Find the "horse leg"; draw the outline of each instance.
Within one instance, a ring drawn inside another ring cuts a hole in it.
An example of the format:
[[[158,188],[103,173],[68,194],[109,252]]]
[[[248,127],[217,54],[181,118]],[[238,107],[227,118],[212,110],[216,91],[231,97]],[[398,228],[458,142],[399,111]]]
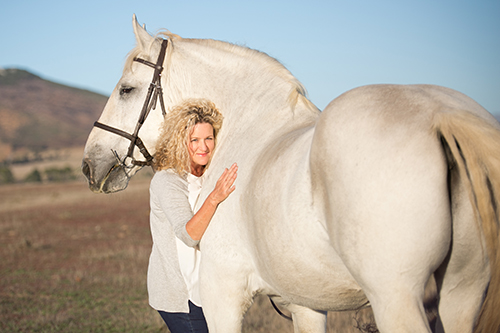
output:
[[[363,223],[364,231],[356,240],[356,245],[354,249],[346,244],[342,246],[339,252],[343,254],[348,267],[366,294],[372,306],[376,322],[380,332],[431,332],[423,303],[425,287],[431,275],[443,261],[449,249],[451,229],[451,218],[446,203],[440,208],[433,209],[427,211],[421,207],[441,206],[441,200],[432,197],[439,191],[429,194],[429,200],[422,200],[423,205],[415,206],[413,212],[409,201],[407,206],[401,201],[398,210],[391,213],[392,217],[387,216],[381,220],[373,219],[368,223]],[[384,229],[389,223],[390,227]]]
[[[294,305],[290,310],[292,314],[293,323],[294,329],[294,333],[326,333],[326,323],[327,313],[323,311],[317,311],[307,308]]]
[[[359,145],[355,140],[345,140],[341,135],[332,139],[336,144],[327,148],[333,152],[326,156],[323,148],[318,159],[320,181],[328,184],[320,198],[327,198],[325,209],[328,231],[333,245],[354,278],[362,288],[371,303],[377,325],[381,332],[431,332],[423,304],[425,286],[430,277],[442,263],[448,253],[451,240],[451,221],[446,162],[439,142],[434,138],[405,132],[404,138],[398,138],[398,130],[391,134],[389,126],[385,131],[387,136],[377,135]],[[368,133],[369,127],[365,128],[357,122],[353,133]],[[344,156],[341,160],[328,161],[329,156]],[[397,152],[396,157],[390,152]]]
[[[489,274],[487,263],[484,257],[486,250],[481,247],[481,236],[475,222],[474,215],[467,193],[456,172],[452,172],[450,177],[453,224],[452,244],[447,258],[443,264],[437,271],[435,275],[439,294],[439,316],[436,327],[437,332],[455,333],[462,332],[472,332],[482,304],[484,292],[487,286]]]
[[[325,333],[326,331],[327,311],[318,311],[305,307],[283,301],[280,297],[272,297],[273,301],[277,303],[286,309],[291,312],[294,330],[294,333]]]
[[[202,259],[200,270],[200,294],[202,302],[202,306],[208,326],[210,332],[221,333],[240,333],[242,329],[242,324],[243,316],[252,304],[255,289],[255,285],[252,281],[253,275],[247,270],[236,262],[229,263],[229,266],[221,264],[211,259],[207,254]]]
[[[202,294],[203,310],[207,321],[208,327],[210,332],[223,333],[241,333],[243,316],[252,304],[252,297],[242,288],[237,286],[229,281],[229,283],[220,283],[212,284],[210,294],[206,293]]]
[[[409,291],[408,285],[404,287],[390,290],[385,290],[385,295],[376,294],[371,296],[370,300],[377,326],[380,332],[431,332],[426,315],[425,310],[422,304],[423,300],[422,294]]]

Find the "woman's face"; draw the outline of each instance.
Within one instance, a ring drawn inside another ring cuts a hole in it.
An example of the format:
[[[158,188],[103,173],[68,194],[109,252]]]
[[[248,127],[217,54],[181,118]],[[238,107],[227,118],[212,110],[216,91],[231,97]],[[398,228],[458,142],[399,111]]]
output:
[[[212,125],[208,123],[199,123],[194,126],[189,139],[188,148],[189,153],[190,157],[191,169],[192,173],[196,175],[200,173],[210,160],[214,147],[215,147],[214,132]]]

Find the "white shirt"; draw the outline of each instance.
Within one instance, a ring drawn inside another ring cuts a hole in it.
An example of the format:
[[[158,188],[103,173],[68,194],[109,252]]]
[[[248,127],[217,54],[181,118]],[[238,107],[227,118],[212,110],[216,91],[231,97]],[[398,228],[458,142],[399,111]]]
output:
[[[178,255],[179,264],[181,272],[186,284],[190,301],[199,307],[201,307],[201,301],[199,293],[199,269],[201,258],[201,253],[197,247],[190,247],[177,237],[175,237]],[[202,177],[197,177],[189,173],[187,176],[189,199],[189,203],[193,211],[200,192],[202,187]]]

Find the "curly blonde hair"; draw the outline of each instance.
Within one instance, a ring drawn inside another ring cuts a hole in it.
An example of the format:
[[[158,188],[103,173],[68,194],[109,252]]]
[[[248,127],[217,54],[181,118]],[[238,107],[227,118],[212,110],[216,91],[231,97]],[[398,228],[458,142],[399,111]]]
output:
[[[183,175],[190,172],[190,159],[188,151],[188,145],[189,139],[195,125],[202,123],[207,123],[213,126],[214,134],[214,142],[216,147],[217,135],[222,125],[223,119],[222,115],[213,102],[205,99],[190,99],[174,107],[169,111],[164,120],[161,127],[161,132],[157,142],[153,165],[155,170],[174,169],[178,174]]]

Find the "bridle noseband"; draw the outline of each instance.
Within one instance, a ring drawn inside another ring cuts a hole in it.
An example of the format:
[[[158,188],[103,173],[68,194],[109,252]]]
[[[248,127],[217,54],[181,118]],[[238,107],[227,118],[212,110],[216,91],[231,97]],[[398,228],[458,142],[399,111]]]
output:
[[[134,58],[133,60],[148,66],[154,68],[154,72],[143,107],[141,111],[140,116],[133,134],[130,134],[124,131],[96,121],[93,125],[99,128],[121,136],[131,141],[127,154],[122,160],[113,149],[113,152],[119,163],[119,167],[131,169],[135,166],[152,166],[153,158],[138,135],[139,131],[144,123],[151,110],[152,109],[156,109],[157,101],[159,98],[163,116],[167,115],[166,114],[161,83],[161,74],[163,70],[163,63],[165,58],[168,40],[163,38],[160,52],[156,64],[140,58]],[[142,161],[137,160],[132,156],[136,145],[146,160]],[[132,166],[127,166],[125,162],[127,158],[131,159]]]

